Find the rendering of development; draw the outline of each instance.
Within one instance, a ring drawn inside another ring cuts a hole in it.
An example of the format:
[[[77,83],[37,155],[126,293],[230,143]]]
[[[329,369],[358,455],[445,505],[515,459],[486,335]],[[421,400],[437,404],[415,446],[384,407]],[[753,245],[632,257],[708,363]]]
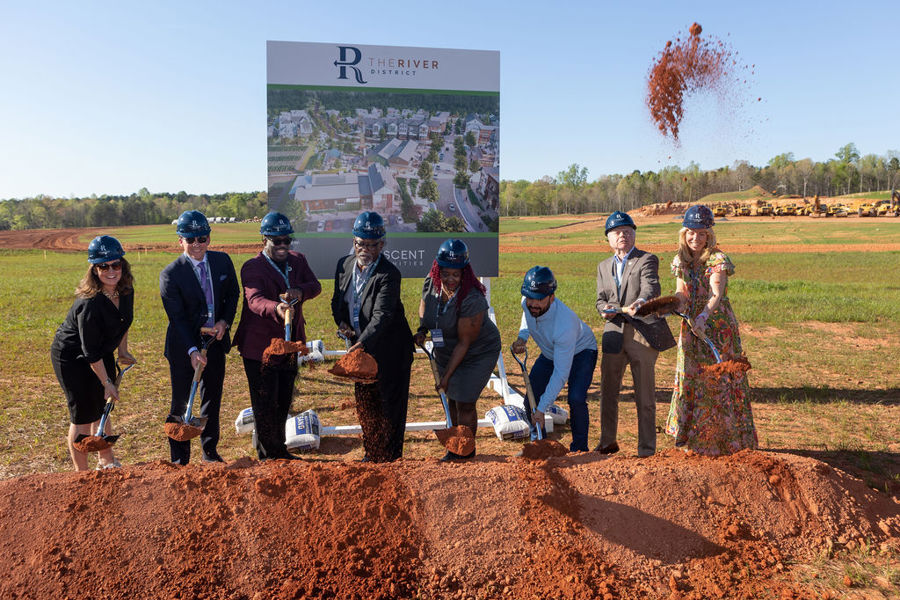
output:
[[[432,95],[417,105],[424,95],[270,89],[269,93],[268,142],[268,181],[270,205],[291,216],[298,232],[348,232],[360,210],[375,210],[383,215],[391,232],[496,232],[498,228],[499,183],[499,96],[440,96],[443,105],[453,101],[456,106],[439,111]]]

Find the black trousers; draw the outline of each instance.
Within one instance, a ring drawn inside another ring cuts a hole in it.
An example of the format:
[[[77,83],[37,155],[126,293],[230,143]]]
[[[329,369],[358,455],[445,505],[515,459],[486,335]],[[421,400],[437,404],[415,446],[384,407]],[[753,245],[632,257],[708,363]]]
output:
[[[285,446],[285,424],[292,401],[295,381],[298,371],[297,363],[291,364],[286,358],[283,364],[264,367],[261,361],[244,358],[243,362],[248,382],[257,436],[257,451],[259,459],[264,460],[268,458],[282,458],[289,454]]]
[[[200,438],[203,455],[216,455],[219,438],[220,422],[219,418],[225,371],[225,352],[221,345],[214,342],[209,347],[207,354],[207,364],[202,374],[196,393],[192,413],[197,416],[199,402],[199,415],[208,419]],[[170,414],[182,417],[186,409],[194,374],[189,356],[185,353],[179,356],[168,356],[169,361],[172,396]],[[178,441],[168,438],[172,463],[187,465],[190,460],[190,441]]]
[[[412,354],[403,353],[401,360],[382,361],[378,363],[379,372],[378,381],[373,384],[355,384],[355,394],[358,419],[362,428],[363,443],[366,459],[375,462],[387,462],[399,459],[402,455],[407,415]]]

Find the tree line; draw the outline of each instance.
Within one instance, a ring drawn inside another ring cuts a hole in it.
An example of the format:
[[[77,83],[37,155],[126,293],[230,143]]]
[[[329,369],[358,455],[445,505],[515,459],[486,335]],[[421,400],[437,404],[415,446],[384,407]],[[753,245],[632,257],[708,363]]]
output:
[[[130,195],[112,195],[60,198],[45,195],[29,198],[0,201],[0,230],[12,230],[47,228],[71,228],[161,224],[168,224],[186,210],[199,210],[209,217],[234,217],[241,220],[264,215],[267,211],[268,200],[266,192],[234,192],[218,194],[189,194],[183,191],[175,193],[150,193],[145,187]]]
[[[711,170],[702,170],[693,161],[685,168],[674,166],[655,171],[642,172],[638,170],[626,175],[605,175],[589,183],[587,168],[574,163],[555,177],[547,176],[532,182],[526,180],[502,181],[500,188],[500,214],[506,216],[543,215],[631,210],[647,204],[674,202],[694,202],[710,194],[745,190],[757,185],[769,192],[781,195],[830,196],[890,189],[900,186],[900,153],[891,150],[882,156],[873,154],[861,155],[853,142],[838,149],[833,159],[817,162],[807,158],[798,160],[789,152],[774,156],[764,167],[756,167],[745,161],[736,161],[733,165]]]

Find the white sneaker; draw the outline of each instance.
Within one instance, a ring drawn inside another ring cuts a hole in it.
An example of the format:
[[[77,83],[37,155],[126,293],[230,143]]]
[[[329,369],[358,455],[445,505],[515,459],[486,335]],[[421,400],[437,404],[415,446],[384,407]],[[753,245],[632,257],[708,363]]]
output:
[[[96,470],[101,471],[101,470],[117,468],[121,468],[122,466],[118,459],[114,459],[113,462],[105,464],[98,463],[96,469]]]

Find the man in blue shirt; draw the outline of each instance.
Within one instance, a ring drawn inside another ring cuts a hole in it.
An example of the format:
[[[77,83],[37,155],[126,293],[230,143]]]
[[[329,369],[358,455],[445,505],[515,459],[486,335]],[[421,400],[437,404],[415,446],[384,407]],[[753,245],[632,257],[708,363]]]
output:
[[[536,427],[543,426],[544,415],[555,401],[564,386],[568,382],[568,398],[572,436],[570,451],[588,451],[589,416],[586,399],[598,356],[596,340],[589,326],[561,301],[555,298],[557,282],[549,267],[535,266],[526,273],[521,290],[523,312],[518,338],[511,347],[514,353],[524,352],[529,337],[533,338],[541,351],[529,374],[537,405],[536,411],[532,416],[532,439],[536,439]]]

